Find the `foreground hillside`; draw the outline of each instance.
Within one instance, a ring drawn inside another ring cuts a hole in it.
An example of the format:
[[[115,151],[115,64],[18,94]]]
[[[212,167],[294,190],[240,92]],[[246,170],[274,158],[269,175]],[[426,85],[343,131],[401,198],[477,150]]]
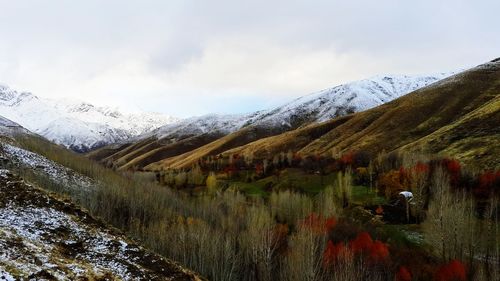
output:
[[[60,199],[26,183],[7,170],[0,170],[0,232],[0,279],[15,280],[113,280],[198,280],[196,276],[170,261],[149,252],[129,240],[115,230],[109,228],[101,222],[92,218],[89,214],[77,207],[69,201]]]
[[[325,121],[333,118],[368,109],[392,100],[410,92],[433,83],[452,74],[448,73],[425,76],[380,76],[341,85],[302,97],[275,108],[242,115],[209,115],[185,119],[159,128],[151,132],[133,139],[127,142],[105,147],[90,153],[89,157],[120,169],[139,168],[160,160],[181,155],[186,152],[192,155],[213,155],[251,142],[259,139],[275,135],[311,124]]]
[[[500,60],[495,60],[438,82],[383,105],[375,108],[322,123],[312,125],[278,135],[236,146],[224,145],[242,132],[237,132],[195,150],[151,164],[145,168],[154,170],[162,168],[178,168],[189,167],[203,157],[215,154],[206,150],[217,143],[217,147],[230,147],[226,151],[216,150],[217,154],[234,155],[246,155],[250,154],[259,159],[270,159],[278,153],[290,151],[304,155],[329,155],[333,152],[365,151],[373,155],[383,150],[388,152],[396,150],[417,150],[427,153],[448,155],[457,158],[467,164],[473,164],[485,168],[499,167],[500,140],[500,106],[499,102],[500,90]]]
[[[197,276],[173,262],[146,250],[129,239],[121,232],[97,219],[74,203],[66,195],[78,194],[80,203],[85,198],[90,200],[99,193],[106,184],[102,181],[111,177],[100,172],[103,177],[99,178],[89,172],[93,168],[77,163],[79,159],[85,159],[32,133],[10,120],[0,117],[0,280],[200,280]],[[50,156],[56,156],[52,160],[40,154],[21,147],[25,144],[35,143]],[[73,168],[63,165],[70,162],[74,164]],[[68,162],[56,162],[65,158]],[[59,194],[46,192],[47,189]]]

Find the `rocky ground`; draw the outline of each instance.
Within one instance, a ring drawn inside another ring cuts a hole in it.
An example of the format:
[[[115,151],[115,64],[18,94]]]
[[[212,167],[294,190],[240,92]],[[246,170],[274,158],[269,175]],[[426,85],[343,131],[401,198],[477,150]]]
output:
[[[93,218],[85,211],[79,208],[69,201],[58,197],[28,184],[8,170],[0,170],[0,280],[201,280],[197,276],[173,262],[151,253],[129,240],[118,231]]]

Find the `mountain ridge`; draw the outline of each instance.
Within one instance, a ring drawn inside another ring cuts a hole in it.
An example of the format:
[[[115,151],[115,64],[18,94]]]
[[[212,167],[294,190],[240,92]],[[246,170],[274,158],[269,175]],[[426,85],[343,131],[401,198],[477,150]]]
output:
[[[161,155],[172,157],[197,149],[214,141],[214,134],[221,138],[239,131],[246,132],[231,139],[231,143],[236,146],[244,144],[299,128],[309,124],[322,122],[337,117],[371,108],[447,77],[453,73],[443,73],[432,76],[382,75],[371,78],[340,85],[301,97],[274,108],[238,115],[222,115],[212,114],[184,119],[174,123],[163,126],[152,131],[116,145],[89,153],[90,158],[104,162],[108,165],[126,169],[136,166],[140,168],[150,163],[145,159],[144,154],[156,161]],[[206,152],[215,153],[223,149],[214,147]]]
[[[157,113],[126,113],[113,108],[96,106],[89,103],[67,99],[58,100],[42,98],[27,92],[19,92],[0,84],[0,115],[20,124],[27,129],[59,144],[78,152],[84,152],[104,145],[121,141],[154,129],[157,127],[179,120],[176,118]]]

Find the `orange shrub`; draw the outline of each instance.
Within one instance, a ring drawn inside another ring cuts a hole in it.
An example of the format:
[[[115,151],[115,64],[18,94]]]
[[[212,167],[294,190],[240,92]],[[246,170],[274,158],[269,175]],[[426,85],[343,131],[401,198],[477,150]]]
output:
[[[379,192],[383,193],[386,197],[390,197],[395,196],[401,191],[405,190],[405,188],[403,184],[403,180],[402,176],[405,172],[401,171],[392,170],[384,174],[381,174],[378,179],[378,186]]]

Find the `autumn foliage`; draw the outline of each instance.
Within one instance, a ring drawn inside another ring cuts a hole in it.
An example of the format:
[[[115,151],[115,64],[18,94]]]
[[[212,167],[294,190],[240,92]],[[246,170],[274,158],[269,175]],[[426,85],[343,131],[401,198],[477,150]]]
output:
[[[421,162],[419,162],[414,166],[413,170],[417,173],[420,174],[424,173],[428,173],[430,170],[430,169],[429,165]]]
[[[500,171],[492,172],[494,171],[487,171],[480,175],[479,175],[477,188],[476,186],[473,191],[475,195],[476,196],[482,198],[487,198],[492,194],[500,194]]]
[[[389,252],[388,248],[386,244],[380,241],[376,240],[371,246],[369,256],[371,261],[383,261],[389,256]]]
[[[353,240],[350,243],[351,250],[356,254],[361,253],[367,253],[370,251],[373,244],[373,241],[369,233],[365,232],[362,232]]]
[[[412,280],[412,276],[410,272],[405,266],[401,266],[395,276],[395,281],[410,281]]]
[[[457,260],[453,260],[447,264],[440,266],[435,275],[435,280],[438,281],[465,281],[466,279],[466,270],[465,265],[461,262]]]
[[[334,217],[330,217],[326,218],[313,212],[308,216],[301,222],[301,225],[310,229],[314,232],[318,234],[326,234],[330,232],[335,226],[337,222],[335,218]]]
[[[339,162],[341,165],[348,166],[352,165],[354,161],[354,154],[353,152],[349,152],[344,154],[340,157]]]
[[[406,190],[403,184],[405,179],[404,175],[405,175],[404,169],[400,169],[399,171],[395,170],[392,170],[384,174],[381,174],[378,179],[378,185],[379,191],[389,197],[393,196],[397,194],[401,191]]]
[[[452,186],[456,186],[459,180],[461,172],[461,166],[459,161],[454,159],[448,159],[446,158],[441,161],[442,166],[443,166],[448,173],[450,178],[450,183]]]
[[[323,254],[323,265],[327,268],[335,264],[338,260],[344,256],[346,256],[348,249],[343,242],[338,242],[340,243],[334,244],[330,239],[327,244],[326,248]]]

